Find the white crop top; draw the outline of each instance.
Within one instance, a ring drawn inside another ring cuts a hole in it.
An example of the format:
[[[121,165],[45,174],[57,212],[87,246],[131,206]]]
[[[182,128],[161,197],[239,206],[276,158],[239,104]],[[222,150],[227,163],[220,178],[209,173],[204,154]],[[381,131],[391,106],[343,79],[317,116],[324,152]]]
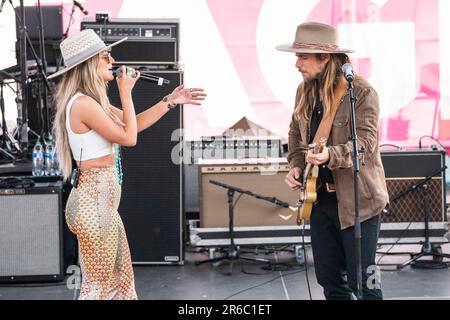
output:
[[[77,98],[83,95],[82,93],[76,93],[69,101],[66,108],[66,128],[67,128],[69,144],[74,158],[76,161],[80,161],[81,148],[82,150],[82,156],[81,160],[87,160],[97,158],[108,155],[114,153],[114,149],[113,144],[109,141],[105,139],[92,129],[88,132],[79,134],[72,131],[70,124],[70,114],[73,103]]]

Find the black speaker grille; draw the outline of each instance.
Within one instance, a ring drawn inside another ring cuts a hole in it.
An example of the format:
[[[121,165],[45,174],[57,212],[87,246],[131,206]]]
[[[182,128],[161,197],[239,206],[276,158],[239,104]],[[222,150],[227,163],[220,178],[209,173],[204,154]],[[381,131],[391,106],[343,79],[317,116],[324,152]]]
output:
[[[150,62],[155,63],[176,63],[178,60],[176,42],[172,41],[163,42],[163,41],[154,42],[146,41],[134,41],[128,40],[112,49],[112,55],[117,62],[118,63],[124,62],[129,63],[146,63]],[[130,54],[131,51],[134,54]]]
[[[63,277],[62,252],[62,244],[61,187],[34,187],[26,189],[2,189],[0,194],[0,281],[26,281],[36,279],[58,280]],[[10,191],[17,194],[9,194]]]
[[[135,263],[178,263],[182,261],[182,227],[181,166],[171,160],[172,151],[179,146],[180,139],[172,140],[172,135],[174,131],[181,128],[182,118],[182,108],[179,107],[170,111],[159,121],[151,127],[138,135],[138,141],[136,146],[132,148],[122,148],[123,174],[122,196],[119,211],[123,220],[129,242],[132,260]],[[182,71],[160,71],[152,74],[171,80],[169,86],[158,86],[154,84],[142,81],[137,82],[133,91],[133,97],[136,113],[140,113],[159,101],[182,82]],[[109,91],[111,102],[117,106],[120,105],[116,84],[112,82]]]

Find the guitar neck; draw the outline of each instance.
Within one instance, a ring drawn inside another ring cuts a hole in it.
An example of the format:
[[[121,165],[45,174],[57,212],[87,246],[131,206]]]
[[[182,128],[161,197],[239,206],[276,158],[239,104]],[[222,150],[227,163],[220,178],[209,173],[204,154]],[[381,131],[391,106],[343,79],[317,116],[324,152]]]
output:
[[[303,182],[306,182],[307,179],[313,166],[311,163],[307,163],[305,169],[304,168],[303,178]]]

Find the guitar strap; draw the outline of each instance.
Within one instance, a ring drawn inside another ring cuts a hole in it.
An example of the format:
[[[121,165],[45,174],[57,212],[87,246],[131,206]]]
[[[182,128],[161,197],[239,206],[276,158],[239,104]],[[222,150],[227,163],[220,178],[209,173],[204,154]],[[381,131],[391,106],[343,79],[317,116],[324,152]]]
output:
[[[328,140],[329,135],[331,131],[332,125],[334,119],[341,101],[346,92],[347,88],[347,83],[344,77],[341,77],[339,82],[336,87],[334,91],[334,98],[332,104],[331,109],[327,117],[323,117],[320,123],[316,133],[313,140],[313,143],[319,143],[320,138],[324,137]]]

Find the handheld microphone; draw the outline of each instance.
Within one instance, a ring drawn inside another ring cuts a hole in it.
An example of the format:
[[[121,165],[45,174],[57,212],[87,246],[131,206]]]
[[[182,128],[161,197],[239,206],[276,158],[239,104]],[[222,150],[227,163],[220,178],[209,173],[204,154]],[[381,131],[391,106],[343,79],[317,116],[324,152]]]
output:
[[[352,82],[354,79],[354,75],[352,65],[349,63],[345,63],[342,67],[342,71],[344,74],[345,79],[349,82]]]
[[[1,4],[0,5],[0,14],[2,12],[4,4],[5,4],[6,0],[2,0]]]
[[[170,80],[164,78],[151,75],[142,75],[142,73],[139,79],[150,82],[154,83],[160,86],[170,84]],[[113,75],[120,78],[122,74],[122,70],[123,69],[119,68],[113,71]],[[134,78],[137,77],[137,73],[133,70],[129,69],[127,69],[127,75]]]
[[[81,10],[84,15],[88,15],[88,11],[84,9],[84,7],[78,2],[79,1],[73,0],[73,4]]]

